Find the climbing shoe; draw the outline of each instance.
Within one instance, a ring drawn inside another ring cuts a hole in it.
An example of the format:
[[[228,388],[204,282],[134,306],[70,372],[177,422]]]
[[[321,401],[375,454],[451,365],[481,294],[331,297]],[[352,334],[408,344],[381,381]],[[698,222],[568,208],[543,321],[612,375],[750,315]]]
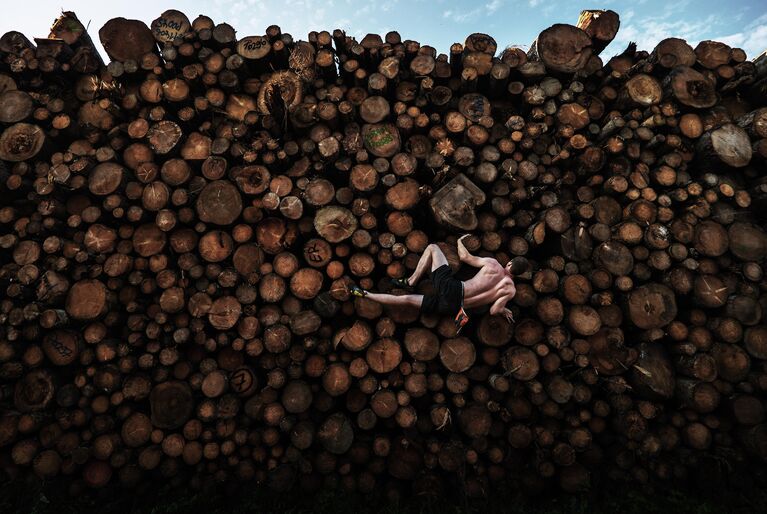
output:
[[[456,328],[456,334],[459,334],[462,329],[469,321],[469,317],[462,305],[454,319],[454,323]]]
[[[357,297],[364,297],[367,295],[367,291],[366,291],[355,285],[351,285],[349,289],[350,294]]]
[[[411,289],[412,287],[405,278],[393,278],[392,277],[391,282],[394,286],[398,288]]]

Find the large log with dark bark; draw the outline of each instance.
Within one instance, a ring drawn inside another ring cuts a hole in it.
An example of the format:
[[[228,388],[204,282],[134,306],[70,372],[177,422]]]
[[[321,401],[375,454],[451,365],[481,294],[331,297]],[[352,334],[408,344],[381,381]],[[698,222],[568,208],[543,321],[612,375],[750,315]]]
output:
[[[583,10],[580,14],[576,27],[582,29],[591,38],[594,55],[598,55],[610,44],[617,34],[620,26],[619,14],[611,10]]]

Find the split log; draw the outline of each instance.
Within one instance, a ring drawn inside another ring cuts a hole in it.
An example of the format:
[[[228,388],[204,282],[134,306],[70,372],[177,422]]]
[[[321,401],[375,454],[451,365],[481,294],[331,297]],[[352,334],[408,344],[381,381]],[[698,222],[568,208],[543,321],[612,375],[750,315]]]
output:
[[[702,135],[699,140],[697,150],[701,158],[706,159],[710,159],[714,162],[718,162],[725,165],[739,168],[748,165],[752,156],[752,149],[749,137],[743,129],[732,123],[727,123]]]
[[[48,37],[63,40],[75,53],[68,59],[72,70],[81,73],[94,73],[105,65],[99,52],[87,31],[87,27],[82,24],[74,12],[68,11],[64,11],[56,20],[53,24]]]
[[[632,384],[645,397],[651,399],[669,399],[674,395],[675,381],[674,372],[671,361],[664,348],[660,345],[643,343],[639,348],[638,357],[631,370]]]
[[[436,193],[429,202],[433,214],[438,221],[452,227],[465,231],[474,230],[478,222],[475,212],[475,207],[484,203],[486,198],[484,193],[464,175],[459,174]]]
[[[617,34],[620,24],[620,19],[618,14],[611,10],[583,10],[580,14],[576,27],[583,30],[591,39],[594,54],[598,55],[610,44]]]

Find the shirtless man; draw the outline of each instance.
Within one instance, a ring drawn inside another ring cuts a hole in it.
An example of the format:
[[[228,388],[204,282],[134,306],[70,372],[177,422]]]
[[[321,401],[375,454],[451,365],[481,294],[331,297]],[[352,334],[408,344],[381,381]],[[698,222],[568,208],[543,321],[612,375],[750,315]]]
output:
[[[513,315],[506,305],[516,294],[512,271],[513,262],[517,261],[515,267],[525,267],[526,260],[512,260],[504,267],[495,259],[472,255],[466,248],[462,240],[469,234],[460,237],[457,245],[459,258],[462,262],[480,269],[474,277],[464,283],[453,277],[444,254],[436,244],[428,245],[411,276],[405,279],[393,279],[394,284],[401,287],[413,287],[422,277],[428,268],[431,272],[431,276],[436,293],[432,295],[411,294],[397,295],[368,292],[356,286],[349,288],[352,294],[359,297],[365,297],[386,305],[410,306],[418,309],[422,312],[455,316],[455,323],[459,330],[468,322],[468,316],[463,309],[491,304],[490,315],[503,315],[508,321],[513,322]],[[517,273],[526,271],[514,269]]]

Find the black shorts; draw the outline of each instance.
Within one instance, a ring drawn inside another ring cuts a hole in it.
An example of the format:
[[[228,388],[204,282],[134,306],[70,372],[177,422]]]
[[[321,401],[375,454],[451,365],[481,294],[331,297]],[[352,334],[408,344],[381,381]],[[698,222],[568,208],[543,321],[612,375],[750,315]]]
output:
[[[461,281],[453,277],[448,265],[445,264],[432,271],[431,278],[435,292],[432,294],[424,296],[421,306],[421,312],[428,313],[436,313],[444,315],[455,315],[462,306],[463,302],[463,285]]]

